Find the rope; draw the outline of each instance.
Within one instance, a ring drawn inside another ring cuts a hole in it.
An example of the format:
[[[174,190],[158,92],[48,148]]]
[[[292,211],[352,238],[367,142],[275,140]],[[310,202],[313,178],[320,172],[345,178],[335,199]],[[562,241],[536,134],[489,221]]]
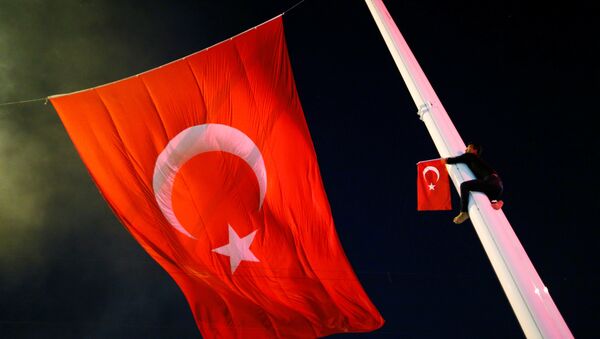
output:
[[[299,2],[295,4],[287,10],[282,13],[284,14],[292,10],[299,5],[305,1],[306,0],[303,0],[299,1]]]
[[[45,101],[44,104],[47,104],[48,99],[47,97],[43,97],[43,98],[32,99],[26,100],[17,101],[2,103],[0,103],[0,107],[5,106],[15,105],[25,103],[40,101],[44,100]]]

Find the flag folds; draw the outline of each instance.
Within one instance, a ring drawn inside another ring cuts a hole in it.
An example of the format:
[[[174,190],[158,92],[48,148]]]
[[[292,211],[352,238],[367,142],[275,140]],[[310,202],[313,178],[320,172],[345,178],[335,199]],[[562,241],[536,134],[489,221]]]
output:
[[[451,201],[449,179],[443,158],[418,162],[417,165],[417,210],[421,211],[428,210],[452,210]]]
[[[137,241],[175,280],[185,295],[203,337],[286,338],[318,337],[341,332],[364,332],[380,328],[383,319],[366,294],[351,267],[340,244],[322,182],[312,142],[298,97],[288,56],[281,15],[268,22],[215,46],[150,71],[106,85],[50,99],[96,185],[119,219]]]

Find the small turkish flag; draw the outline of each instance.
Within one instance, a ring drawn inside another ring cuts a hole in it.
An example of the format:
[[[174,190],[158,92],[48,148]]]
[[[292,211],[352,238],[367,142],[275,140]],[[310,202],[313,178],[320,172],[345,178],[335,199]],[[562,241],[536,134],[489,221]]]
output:
[[[422,161],[417,163],[417,210],[421,211],[430,210],[452,210],[451,204],[449,180],[447,171],[443,159],[435,159],[433,160]]]

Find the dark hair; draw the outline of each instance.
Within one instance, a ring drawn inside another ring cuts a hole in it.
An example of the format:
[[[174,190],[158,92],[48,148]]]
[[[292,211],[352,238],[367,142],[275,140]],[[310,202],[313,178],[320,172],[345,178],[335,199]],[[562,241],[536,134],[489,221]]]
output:
[[[474,143],[469,143],[466,145],[472,145],[472,147],[476,150],[478,155],[481,155],[482,151],[483,153],[483,148],[480,144]]]

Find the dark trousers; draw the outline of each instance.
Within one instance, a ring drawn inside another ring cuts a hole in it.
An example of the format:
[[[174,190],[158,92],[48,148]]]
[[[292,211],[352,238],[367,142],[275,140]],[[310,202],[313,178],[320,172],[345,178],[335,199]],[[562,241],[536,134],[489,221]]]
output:
[[[469,194],[472,191],[485,193],[490,200],[500,200],[503,190],[503,185],[501,179],[496,175],[492,175],[482,179],[477,179],[466,181],[460,184],[461,206],[461,212],[468,212]]]

